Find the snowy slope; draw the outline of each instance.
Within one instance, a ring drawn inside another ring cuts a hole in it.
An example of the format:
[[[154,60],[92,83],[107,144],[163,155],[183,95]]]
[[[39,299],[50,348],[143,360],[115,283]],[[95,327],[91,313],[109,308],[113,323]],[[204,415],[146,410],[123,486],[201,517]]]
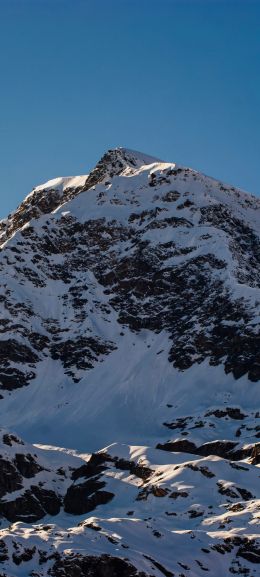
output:
[[[20,521],[10,528],[3,520],[3,570],[8,575],[74,575],[76,556],[80,575],[203,575],[205,571],[214,576],[235,573],[257,575],[257,481],[259,477],[259,406],[260,236],[259,199],[192,170],[125,149],[107,151],[90,175],[55,179],[35,188],[13,214],[0,223],[2,249],[0,257],[1,282],[0,404],[1,426],[16,433],[39,448],[26,445],[26,455],[37,454],[48,463],[33,481],[18,479],[20,490],[11,488],[0,497],[0,507],[9,520]],[[7,475],[20,476],[13,446],[4,446]],[[32,523],[36,494],[41,497],[36,525],[25,525],[24,510]],[[44,490],[52,492],[47,499],[60,504],[50,522]],[[75,480],[72,472],[88,462],[96,464]],[[49,559],[41,564],[41,547]],[[43,518],[50,528],[46,530],[39,524]],[[13,551],[13,541],[17,542],[20,553]],[[88,502],[83,512],[77,502]],[[0,473],[0,488],[7,483]],[[13,555],[23,556],[19,562],[13,561]],[[27,548],[34,552],[27,555],[22,553]],[[53,446],[68,448],[54,451]]]

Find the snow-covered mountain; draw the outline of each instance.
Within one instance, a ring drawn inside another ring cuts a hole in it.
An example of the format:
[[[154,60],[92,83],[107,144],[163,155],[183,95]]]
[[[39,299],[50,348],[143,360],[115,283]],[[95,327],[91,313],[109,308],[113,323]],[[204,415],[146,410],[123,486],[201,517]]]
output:
[[[89,175],[54,179],[34,189],[13,214],[0,223],[1,316],[0,371],[1,466],[0,471],[0,576],[121,577],[200,577],[207,571],[213,577],[231,574],[256,575],[260,558],[257,542],[259,515],[259,407],[260,354],[259,339],[260,303],[260,200],[191,169],[159,160],[137,152],[121,148],[108,151]]]

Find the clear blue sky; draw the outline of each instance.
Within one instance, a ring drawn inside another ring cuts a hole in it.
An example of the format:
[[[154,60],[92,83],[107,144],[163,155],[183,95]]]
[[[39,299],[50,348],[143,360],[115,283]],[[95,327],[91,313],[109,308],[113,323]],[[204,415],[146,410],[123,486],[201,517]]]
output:
[[[0,178],[1,192],[0,217],[6,216],[34,186],[56,176],[86,173],[109,147],[124,146],[140,150],[162,158],[190,166],[255,193],[259,193],[260,105],[260,1],[254,0],[0,0]]]

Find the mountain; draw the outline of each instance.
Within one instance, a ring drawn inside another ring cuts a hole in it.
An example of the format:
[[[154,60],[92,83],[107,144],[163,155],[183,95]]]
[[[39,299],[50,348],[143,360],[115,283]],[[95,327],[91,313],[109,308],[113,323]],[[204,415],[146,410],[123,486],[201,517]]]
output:
[[[260,369],[259,325],[260,317],[260,199],[190,169],[122,148],[108,151],[88,175],[55,179],[35,188],[9,218],[0,222],[1,317],[0,368],[1,467],[0,472],[0,576],[117,577],[199,577],[207,573],[213,577],[232,574],[257,575],[259,555],[259,502],[257,498],[260,458],[259,391]]]

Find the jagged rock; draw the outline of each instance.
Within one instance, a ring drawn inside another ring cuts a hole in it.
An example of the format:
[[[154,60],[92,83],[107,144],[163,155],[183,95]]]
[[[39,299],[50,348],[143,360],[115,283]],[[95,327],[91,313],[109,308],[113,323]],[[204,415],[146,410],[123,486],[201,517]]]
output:
[[[38,445],[29,445],[7,430],[0,435],[0,502],[1,526],[0,559],[3,575],[79,577],[149,577],[153,574],[181,577],[189,570],[196,577],[207,571],[215,577],[222,573],[253,575],[259,556],[255,532],[258,517],[257,490],[259,454],[259,422],[257,382],[260,378],[259,335],[259,200],[192,170],[122,148],[108,151],[88,176],[56,179],[34,189],[13,214],[0,223],[1,318],[0,323],[0,415],[3,425],[15,424],[18,433]]]
[[[64,498],[64,511],[71,514],[80,515],[95,510],[98,505],[107,503],[113,499],[114,494],[108,491],[102,490],[105,486],[105,483],[94,478],[86,481],[80,484],[70,486]]]
[[[22,482],[22,478],[21,474],[17,471],[16,467],[10,461],[3,459],[5,458],[0,458],[0,497],[3,497],[7,493],[19,490],[23,488]]]
[[[54,577],[113,577],[148,577],[142,571],[140,572],[132,565],[128,561],[107,555],[103,555],[99,557],[77,555],[77,556],[70,555],[66,559],[62,559],[56,562],[50,572],[50,575]]]
[[[30,453],[26,455],[22,453],[21,454],[17,453],[15,456],[14,463],[16,467],[23,477],[30,478],[34,477],[37,473],[44,470],[44,468],[40,465],[36,461]]]

